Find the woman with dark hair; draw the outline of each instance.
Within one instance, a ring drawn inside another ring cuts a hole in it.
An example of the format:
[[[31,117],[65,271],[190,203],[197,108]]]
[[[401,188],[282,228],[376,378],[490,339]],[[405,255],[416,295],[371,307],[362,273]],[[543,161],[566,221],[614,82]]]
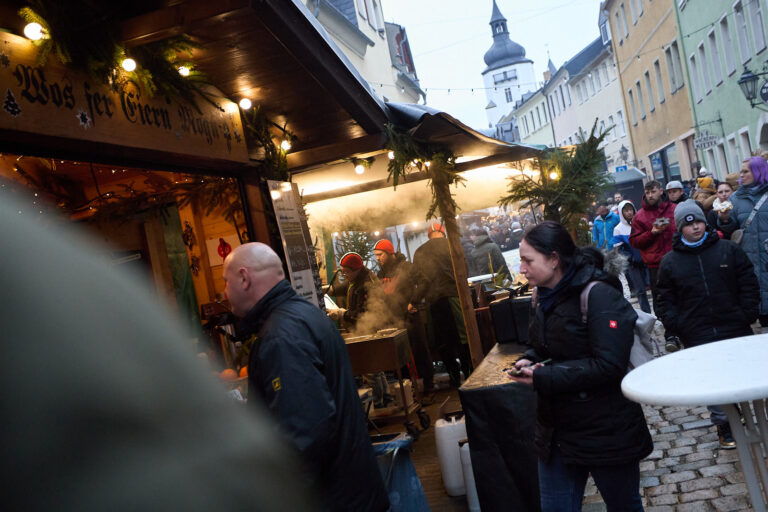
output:
[[[743,160],[739,181],[740,186],[729,198],[734,207],[730,216],[732,221],[729,227],[729,236],[736,229],[740,229],[742,233],[739,241],[732,235],[732,240],[738,243],[747,254],[754,267],[760,286],[760,312],[759,320],[764,332],[768,331],[768,164],[764,158],[756,156]],[[718,228],[725,233],[726,225],[718,221]]]
[[[730,201],[730,197],[734,190],[733,186],[727,181],[723,181],[718,184],[716,193],[717,197],[714,201],[711,209],[707,215],[707,225],[720,231],[722,238],[729,239],[732,230],[726,229],[724,230],[719,228],[719,224],[728,225],[732,224],[731,217],[731,212],[733,205]]]
[[[577,248],[566,229],[558,223],[548,221],[539,224],[526,233],[520,245],[520,271],[537,290],[534,316],[530,329],[531,348],[515,365],[519,375],[513,377],[516,381],[533,387],[538,396],[537,421],[535,440],[539,461],[539,480],[542,511],[580,511],[588,474],[592,475],[609,511],[643,511],[639,490],[639,461],[653,451],[653,446],[641,406],[624,398],[619,385],[627,370],[637,316],[632,306],[623,298],[622,286],[617,277],[603,271],[603,255],[593,248]],[[588,292],[585,322],[582,317],[581,295],[586,285],[596,282]]]

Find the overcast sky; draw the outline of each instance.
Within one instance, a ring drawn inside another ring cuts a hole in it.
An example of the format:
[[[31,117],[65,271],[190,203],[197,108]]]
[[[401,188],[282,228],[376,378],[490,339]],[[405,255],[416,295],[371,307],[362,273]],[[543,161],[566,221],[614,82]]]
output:
[[[492,44],[492,35],[489,23],[492,11],[492,0],[381,0],[385,19],[400,24],[406,28],[421,87],[427,92],[427,104],[447,112],[473,128],[487,128],[485,91],[476,89],[473,94],[469,89],[484,87],[481,73],[486,67],[482,57]],[[525,47],[527,57],[534,61],[534,69],[537,80],[541,80],[547,64],[547,50],[556,68],[599,36],[598,21],[600,0],[496,0],[507,21],[511,39]]]

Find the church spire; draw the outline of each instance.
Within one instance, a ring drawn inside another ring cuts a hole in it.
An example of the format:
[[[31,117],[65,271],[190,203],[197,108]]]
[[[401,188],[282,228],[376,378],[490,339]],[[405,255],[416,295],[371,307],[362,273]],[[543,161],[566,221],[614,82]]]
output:
[[[493,0],[492,16],[489,24],[491,25],[493,37],[496,37],[504,34],[508,34],[507,24],[507,20],[502,14],[497,4],[496,0]]]

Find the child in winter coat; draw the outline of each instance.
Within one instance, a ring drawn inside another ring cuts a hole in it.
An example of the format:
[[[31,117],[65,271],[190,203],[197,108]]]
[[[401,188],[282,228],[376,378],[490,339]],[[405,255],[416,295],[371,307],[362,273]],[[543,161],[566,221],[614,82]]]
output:
[[[647,313],[652,313],[646,290],[648,283],[648,272],[641,256],[640,251],[631,246],[629,242],[629,236],[631,232],[631,224],[636,211],[631,201],[625,200],[620,202],[618,208],[620,223],[614,228],[611,246],[617,247],[620,252],[627,257],[628,265],[625,274],[631,293],[638,300],[641,310]]]
[[[654,307],[663,323],[667,337],[678,337],[685,347],[754,334],[749,324],[757,320],[760,300],[759,285],[752,264],[746,254],[739,246],[728,240],[721,240],[714,227],[707,226],[703,210],[693,201],[689,199],[675,208],[675,222],[678,231],[673,238],[673,250],[665,255],[660,264],[657,287],[658,302]],[[717,407],[709,407],[713,424],[717,425],[721,449],[731,449],[735,446],[724,411]]]

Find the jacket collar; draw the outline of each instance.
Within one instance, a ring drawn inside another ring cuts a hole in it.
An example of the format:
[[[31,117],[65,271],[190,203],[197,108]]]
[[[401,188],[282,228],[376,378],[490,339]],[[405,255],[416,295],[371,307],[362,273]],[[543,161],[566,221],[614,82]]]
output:
[[[719,236],[716,229],[710,226],[707,226],[707,239],[700,246],[694,247],[689,246],[683,243],[682,238],[682,233],[678,232],[673,235],[673,250],[686,253],[698,254],[708,248],[715,244],[719,241]]]
[[[296,294],[288,280],[284,279],[278,283],[252,307],[241,321],[240,325],[250,331],[259,331],[274,309],[288,300],[296,296]]]

